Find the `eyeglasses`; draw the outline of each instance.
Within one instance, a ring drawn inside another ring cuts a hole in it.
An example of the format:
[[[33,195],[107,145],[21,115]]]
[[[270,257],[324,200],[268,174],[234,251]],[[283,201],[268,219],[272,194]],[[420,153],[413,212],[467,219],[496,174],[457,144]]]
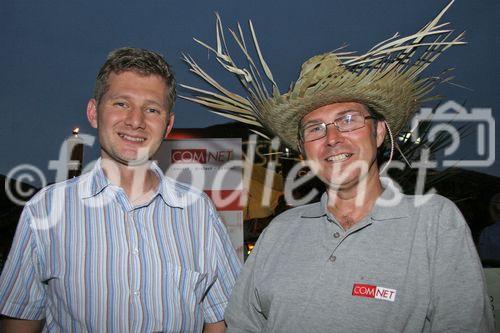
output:
[[[333,124],[339,132],[349,132],[365,127],[365,119],[377,119],[372,116],[365,116],[357,114],[346,114],[336,119],[333,122],[325,124],[326,123],[319,123],[309,124],[305,126],[301,126],[299,133],[300,133],[300,137],[303,142],[308,142],[320,139],[327,135],[327,127]]]

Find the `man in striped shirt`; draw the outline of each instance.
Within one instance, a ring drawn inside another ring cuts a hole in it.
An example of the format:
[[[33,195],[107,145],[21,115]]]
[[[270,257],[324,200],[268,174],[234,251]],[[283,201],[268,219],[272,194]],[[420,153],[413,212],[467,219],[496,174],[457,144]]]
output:
[[[171,111],[175,97],[175,81],[169,66],[159,54],[141,49],[123,48],[112,52],[98,74],[93,98],[88,102],[87,115],[92,126],[98,129],[101,157],[90,172],[76,178],[44,188],[26,205],[20,220],[11,251],[0,279],[0,312],[9,318],[2,321],[5,332],[35,332],[41,330],[49,332],[224,332],[224,308],[241,265],[213,205],[203,193],[166,177],[150,159],[172,128],[174,116]]]

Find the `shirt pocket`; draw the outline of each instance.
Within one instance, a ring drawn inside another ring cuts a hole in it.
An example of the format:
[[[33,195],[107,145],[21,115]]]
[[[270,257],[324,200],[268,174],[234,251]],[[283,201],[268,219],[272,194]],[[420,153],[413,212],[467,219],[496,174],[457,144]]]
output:
[[[169,263],[165,263],[164,270],[164,290],[166,294],[167,303],[174,309],[182,309],[183,314],[191,314],[195,312],[196,308],[202,301],[205,293],[206,285],[206,273],[202,273],[176,265]]]

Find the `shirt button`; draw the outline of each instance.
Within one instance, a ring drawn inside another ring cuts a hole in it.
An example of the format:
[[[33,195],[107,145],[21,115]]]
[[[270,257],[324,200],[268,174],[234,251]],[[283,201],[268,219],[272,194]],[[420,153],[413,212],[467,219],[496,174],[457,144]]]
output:
[[[133,295],[137,296],[140,295],[140,291],[139,290],[135,290],[134,292],[133,290]]]
[[[334,262],[336,261],[336,256],[332,255],[329,257],[329,261]]]
[[[137,248],[135,248],[132,250],[132,254],[137,255],[138,255],[139,252]]]
[[[340,233],[338,232],[336,232],[333,234],[334,238],[339,238],[340,237]]]

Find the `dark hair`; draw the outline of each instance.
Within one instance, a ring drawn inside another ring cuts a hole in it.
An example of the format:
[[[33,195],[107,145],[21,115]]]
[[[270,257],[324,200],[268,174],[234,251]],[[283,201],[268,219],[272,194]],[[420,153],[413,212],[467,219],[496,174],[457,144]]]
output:
[[[101,68],[96,78],[93,97],[98,103],[109,87],[108,82],[109,73],[120,73],[126,71],[133,71],[145,75],[159,75],[163,80],[168,88],[167,105],[169,110],[172,109],[176,96],[176,83],[175,78],[170,66],[160,54],[145,49],[125,47],[117,49],[109,53],[106,61]]]

